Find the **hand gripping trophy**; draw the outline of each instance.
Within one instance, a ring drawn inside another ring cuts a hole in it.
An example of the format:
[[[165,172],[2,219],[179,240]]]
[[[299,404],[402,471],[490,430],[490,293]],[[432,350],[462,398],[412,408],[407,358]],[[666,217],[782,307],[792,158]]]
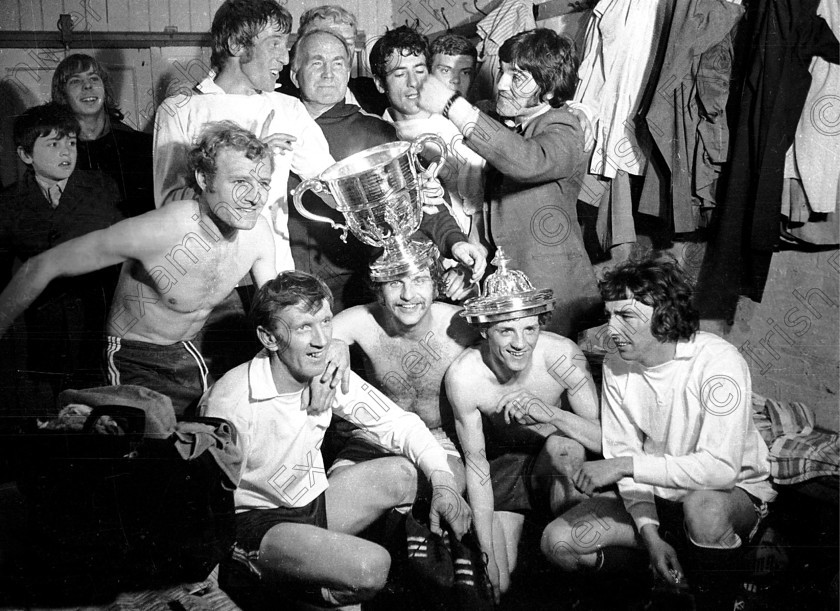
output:
[[[445,160],[447,146],[441,137],[431,134],[423,134],[411,142],[392,142],[361,151],[329,167],[317,177],[305,181],[293,192],[294,204],[303,217],[315,221],[328,223],[342,231],[341,239],[346,241],[348,229],[358,238],[369,245],[383,248],[385,252],[370,265],[372,281],[385,282],[431,264],[438,256],[437,248],[431,242],[410,240],[410,236],[418,230],[422,217],[423,196],[421,180],[419,154],[428,142],[436,146],[441,150],[441,157],[422,173],[427,179],[436,177]],[[336,199],[338,209],[346,219],[347,225],[336,223],[330,218],[313,214],[304,208],[302,201],[303,194],[310,189],[317,193],[327,191]]]

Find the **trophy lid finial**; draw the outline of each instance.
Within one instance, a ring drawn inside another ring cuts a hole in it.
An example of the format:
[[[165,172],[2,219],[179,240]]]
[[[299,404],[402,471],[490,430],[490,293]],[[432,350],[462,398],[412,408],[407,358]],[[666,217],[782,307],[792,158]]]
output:
[[[498,269],[484,281],[484,295],[466,301],[461,315],[471,323],[492,322],[515,319],[539,314],[553,310],[554,306],[553,290],[548,289],[536,290],[524,272],[507,268],[510,260],[499,246],[492,262]]]

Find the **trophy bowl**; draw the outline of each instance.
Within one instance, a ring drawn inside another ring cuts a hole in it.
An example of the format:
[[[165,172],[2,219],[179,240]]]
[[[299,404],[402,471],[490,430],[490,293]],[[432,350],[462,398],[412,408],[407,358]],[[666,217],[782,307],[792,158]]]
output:
[[[314,221],[327,223],[342,231],[341,239],[345,241],[349,230],[360,240],[371,246],[383,248],[384,252],[371,267],[375,280],[380,280],[395,270],[405,268],[411,258],[429,258],[428,246],[410,240],[410,236],[419,228],[422,217],[423,197],[418,169],[422,170],[418,156],[428,142],[440,148],[441,157],[422,173],[431,178],[436,177],[445,160],[446,145],[442,138],[433,134],[423,134],[411,142],[392,142],[364,150],[336,163],[325,170],[316,178],[306,180],[293,192],[294,205],[303,217]],[[347,224],[335,223],[331,218],[310,213],[303,205],[303,194],[309,190],[319,193],[327,192],[332,195]]]

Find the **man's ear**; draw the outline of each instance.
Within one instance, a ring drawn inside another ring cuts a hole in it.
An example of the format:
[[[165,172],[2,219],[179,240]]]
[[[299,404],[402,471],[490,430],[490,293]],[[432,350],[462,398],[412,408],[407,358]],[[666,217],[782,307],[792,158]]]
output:
[[[17,147],[17,152],[20,159],[27,165],[31,165],[33,162],[32,156],[24,151],[22,146]]]
[[[483,328],[479,330],[479,332],[482,338],[486,340],[487,338],[487,329]]]
[[[199,170],[195,170],[194,174],[196,182],[203,193],[206,191],[207,183],[205,175],[201,172]]]
[[[300,88],[297,76],[297,70],[295,70],[291,65],[290,67],[290,79],[295,86],[299,89],[301,89]]]
[[[256,330],[257,335],[260,342],[264,347],[270,351],[275,352],[280,349],[279,343],[273,333],[260,324]]]
[[[235,57],[239,57],[244,53],[245,47],[237,42],[233,36],[230,36],[227,41],[227,47],[229,52],[231,56]]]
[[[378,76],[374,75],[373,78],[376,87],[379,92],[387,95],[387,93],[385,89],[384,84]]]

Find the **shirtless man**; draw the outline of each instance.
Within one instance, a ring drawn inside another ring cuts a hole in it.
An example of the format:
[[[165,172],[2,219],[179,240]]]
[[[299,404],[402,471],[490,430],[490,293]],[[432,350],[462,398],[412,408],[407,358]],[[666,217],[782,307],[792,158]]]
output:
[[[206,364],[192,342],[213,310],[233,289],[237,282],[250,271],[257,286],[275,277],[274,243],[269,225],[261,216],[274,163],[267,146],[251,133],[230,122],[208,123],[188,159],[199,197],[175,203],[66,242],[28,260],[0,296],[0,335],[41,293],[53,279],[62,276],[75,276],[124,262],[106,327],[107,341],[106,360],[108,379],[111,384],[137,384],[156,390],[170,397],[178,415],[197,401],[210,384]],[[241,232],[251,232],[246,240]]]
[[[488,557],[488,571],[496,598],[509,587],[509,580],[516,563],[516,550],[524,519],[520,513],[531,510],[551,511],[554,516],[564,507],[583,498],[575,489],[570,477],[585,458],[586,451],[600,454],[601,440],[596,389],[583,354],[570,339],[541,330],[549,315],[547,303],[542,309],[530,308],[504,315],[506,320],[478,322],[482,316],[472,316],[468,301],[464,315],[479,328],[483,341],[463,352],[451,365],[445,376],[446,393],[454,411],[457,434],[465,456],[467,489],[479,543]],[[483,418],[490,424],[486,445]]]
[[[456,445],[452,408],[442,390],[444,376],[449,366],[464,349],[479,339],[478,333],[459,315],[460,307],[435,301],[440,272],[436,264],[386,282],[375,283],[376,302],[351,308],[340,313],[334,318],[334,336],[361,348],[365,357],[365,378],[403,409],[418,415],[445,449],[460,492],[464,491],[465,481],[464,467]],[[358,431],[339,454],[330,474],[366,459],[381,456],[385,449],[372,444]]]

